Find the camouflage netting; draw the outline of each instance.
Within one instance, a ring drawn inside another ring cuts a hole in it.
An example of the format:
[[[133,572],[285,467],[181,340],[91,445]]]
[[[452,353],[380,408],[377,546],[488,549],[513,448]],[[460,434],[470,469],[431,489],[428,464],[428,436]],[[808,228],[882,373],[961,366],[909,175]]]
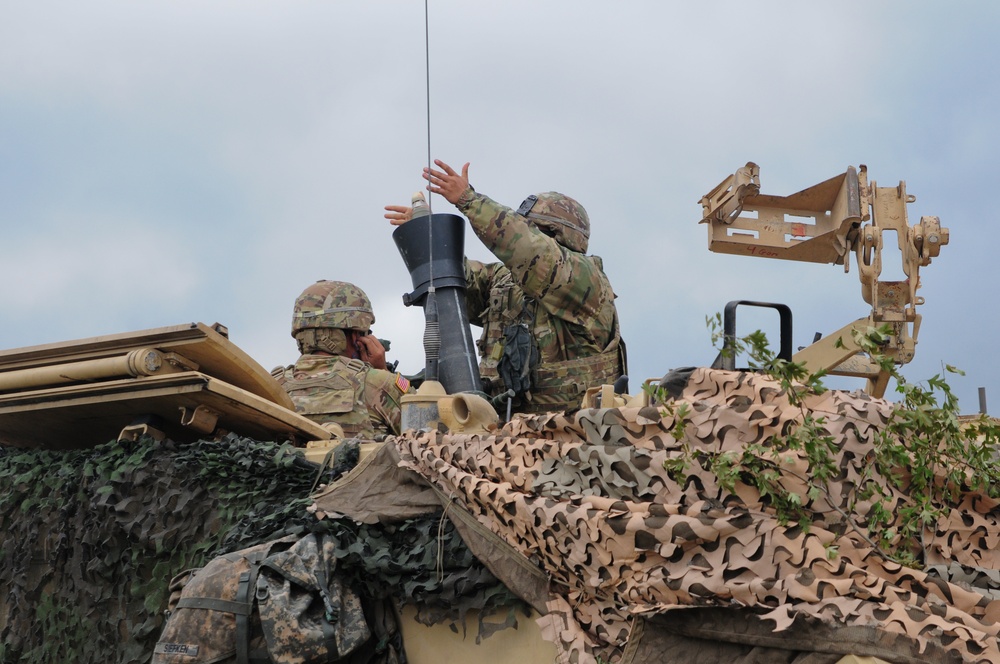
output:
[[[859,486],[869,481],[881,484],[895,517],[907,497],[874,472],[864,480],[875,435],[886,424],[893,404],[858,394],[831,392],[807,398],[806,410],[825,419],[824,428],[837,444],[834,459],[840,472],[829,481],[830,497],[813,497],[799,478],[810,472],[804,453],[782,452],[783,482],[813,515],[809,529],[782,523],[770,501],[746,483],[726,492],[713,473],[695,464],[678,477],[663,468],[685,448],[741,452],[751,442],[770,444],[802,422],[802,410],[790,405],[776,382],[756,375],[697,369],[674,404],[688,404],[687,424],[679,441],[672,436],[675,418],[658,408],[589,410],[516,419],[492,436],[408,433],[392,439],[402,467],[414,471],[543,571],[551,581],[542,633],[557,645],[561,662],[631,661],[630,638],[660,627],[695,635],[706,649],[728,640],[752,644],[779,642],[804,624],[826,631],[813,638],[777,645],[794,650],[877,656],[892,662],[941,661],[1000,662],[1000,601],[993,600],[1000,562],[997,502],[970,491],[956,510],[924,535],[923,556],[929,571],[906,568],[877,555],[867,539],[844,523]],[[871,516],[871,502],[859,501],[850,516],[862,527]],[[655,661],[675,661],[664,653]]]
[[[427,601],[427,621],[459,615],[470,607],[512,606],[512,596],[473,556],[439,513],[387,524],[362,524],[346,519],[317,520],[307,510],[318,469],[292,447],[231,436],[221,441],[113,443],[72,452],[0,448],[0,527],[3,533],[0,585],[6,592],[0,607],[0,661],[45,664],[56,661],[130,664],[149,661],[163,626],[170,578],[189,568],[200,567],[218,555],[290,534],[318,533],[335,541],[341,577],[370,596],[384,597],[394,593]]]
[[[84,450],[61,451],[0,448],[0,527],[3,533],[3,556],[0,562],[0,586],[6,590],[0,610],[0,660],[42,664],[55,661],[132,663],[148,661],[161,628],[170,578],[185,569],[200,566],[225,546],[238,548],[276,536],[289,528],[303,531],[310,518],[305,510],[316,469],[290,447],[232,437],[223,440],[182,444],[166,441],[115,442]]]
[[[365,597],[379,599],[392,597],[418,606],[418,620],[429,625],[447,621],[463,622],[465,614],[471,609],[490,612],[496,609],[514,610],[523,604],[474,557],[457,534],[451,522],[435,514],[428,517],[407,520],[395,525],[358,525],[348,519],[333,520],[332,533],[324,534],[322,541],[328,542],[332,539],[340,576]],[[489,625],[480,624],[480,636],[489,636]]]

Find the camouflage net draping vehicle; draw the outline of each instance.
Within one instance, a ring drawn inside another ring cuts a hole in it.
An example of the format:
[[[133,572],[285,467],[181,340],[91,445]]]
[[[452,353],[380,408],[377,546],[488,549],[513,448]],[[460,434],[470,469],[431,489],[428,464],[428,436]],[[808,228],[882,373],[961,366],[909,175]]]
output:
[[[577,410],[501,420],[482,396],[425,383],[403,420],[420,423],[384,440],[322,440],[328,433],[299,420],[258,377],[265,371],[220,341],[230,361],[213,363],[212,355],[149,336],[146,342],[175,370],[88,377],[56,386],[24,380],[31,362],[54,365],[52,347],[0,354],[0,375],[16,378],[0,396],[0,430],[13,445],[0,448],[0,515],[6,532],[0,579],[8,591],[0,612],[2,661],[149,662],[166,663],[247,662],[580,662],[999,662],[1000,576],[998,502],[968,479],[934,506],[940,515],[906,538],[914,483],[886,475],[874,459],[899,407],[879,397],[886,384],[877,363],[856,358],[860,349],[819,362],[868,379],[868,391],[815,393],[767,375],[718,367],[674,370],[641,395],[616,394],[612,386],[595,386]],[[823,190],[840,203],[790,204],[794,210],[847,210],[823,239],[842,260],[866,240],[861,191],[875,192],[850,171]],[[912,351],[916,279],[899,298],[867,273],[876,323],[889,322],[897,363]],[[705,218],[733,224],[744,207],[776,203],[754,198],[750,180],[724,186]],[[91,408],[99,410],[100,436],[110,425],[123,430],[119,440],[95,446],[72,440],[89,427]],[[73,363],[103,361],[98,344],[76,343]],[[829,451],[822,457],[792,442],[803,431]],[[241,431],[240,414],[272,435]],[[139,424],[129,420],[144,408],[158,415]],[[746,468],[765,468],[771,484],[763,484]],[[742,459],[726,475],[714,461]],[[142,409],[125,405],[127,394],[141,394]],[[924,248],[936,227],[929,221],[920,233]]]

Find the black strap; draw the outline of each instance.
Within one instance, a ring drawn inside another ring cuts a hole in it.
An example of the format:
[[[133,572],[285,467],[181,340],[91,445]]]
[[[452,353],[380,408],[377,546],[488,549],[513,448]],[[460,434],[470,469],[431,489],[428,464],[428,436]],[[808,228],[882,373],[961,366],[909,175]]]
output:
[[[497,365],[497,371],[503,382],[505,388],[513,390],[517,397],[521,397],[532,391],[532,373],[539,363],[539,352],[535,341],[527,324],[521,323],[513,323],[504,329],[503,353]]]
[[[232,601],[213,598],[195,597],[181,597],[176,604],[177,608],[184,608],[212,610],[230,613],[237,615],[250,614],[251,608],[248,604],[237,601]]]
[[[330,592],[328,579],[324,565],[325,561],[321,559],[321,563],[315,571],[316,578],[324,605],[325,613],[325,620],[321,621],[321,626],[325,642],[329,648],[327,661],[332,662],[337,661],[340,657],[334,624],[340,621],[340,611],[338,606],[334,605]],[[320,556],[323,557],[323,550],[320,542]]]
[[[244,609],[236,613],[236,664],[251,664],[249,655],[250,633],[250,616],[254,594],[256,589],[256,581],[259,571],[261,562],[265,555],[265,551],[257,551],[246,557],[250,566],[248,570],[240,574],[238,588],[235,599],[236,603],[241,605]]]
[[[537,302],[524,294],[522,302],[522,309],[516,322],[503,328],[503,351],[497,365],[497,371],[506,389],[515,391],[515,397],[519,399],[530,393],[533,386],[532,374],[540,363],[540,354],[533,330],[537,306]]]
[[[249,636],[249,627],[248,612],[241,612],[236,614],[236,654],[237,664],[248,664]],[[247,601],[251,574],[250,570],[240,573],[236,602],[241,604],[249,608]]]

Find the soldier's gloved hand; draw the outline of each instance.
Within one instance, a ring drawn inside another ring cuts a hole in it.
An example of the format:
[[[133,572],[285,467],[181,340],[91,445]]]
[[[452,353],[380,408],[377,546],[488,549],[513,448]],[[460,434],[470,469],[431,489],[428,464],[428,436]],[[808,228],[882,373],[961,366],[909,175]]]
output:
[[[457,204],[460,198],[469,188],[468,172],[470,163],[465,163],[460,174],[456,173],[449,165],[439,159],[433,161],[441,170],[430,169],[425,167],[423,171],[423,176],[429,183],[427,188],[430,192],[441,195],[452,204]]]
[[[369,334],[364,336],[358,337],[358,348],[361,360],[369,364],[374,368],[379,369],[386,370],[386,352],[383,346],[374,335]]]
[[[389,220],[391,224],[396,226],[401,225],[411,220],[413,211],[412,207],[407,206],[387,205],[384,209],[388,212],[383,216]]]

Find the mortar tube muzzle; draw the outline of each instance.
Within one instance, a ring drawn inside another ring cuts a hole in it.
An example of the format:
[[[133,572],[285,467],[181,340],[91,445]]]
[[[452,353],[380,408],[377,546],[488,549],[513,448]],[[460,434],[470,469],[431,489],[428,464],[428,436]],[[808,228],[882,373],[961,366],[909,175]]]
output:
[[[479,392],[482,388],[478,365],[478,358],[473,340],[466,307],[464,257],[464,219],[456,215],[439,213],[417,217],[399,226],[393,233],[393,239],[410,274],[414,290],[402,296],[405,306],[417,305],[426,308],[429,290],[433,287],[433,307],[436,311],[437,324],[440,340],[436,371],[439,380],[449,394],[461,392]]]

